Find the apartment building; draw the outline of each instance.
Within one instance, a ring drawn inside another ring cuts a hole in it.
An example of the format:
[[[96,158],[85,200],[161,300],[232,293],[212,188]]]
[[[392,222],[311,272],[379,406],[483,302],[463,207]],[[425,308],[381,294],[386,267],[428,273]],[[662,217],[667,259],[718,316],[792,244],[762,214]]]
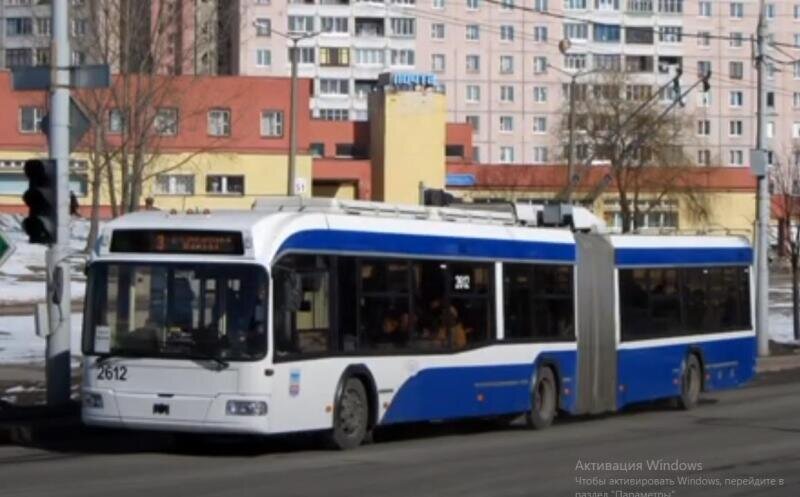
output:
[[[69,0],[69,25],[72,61],[75,65],[107,61],[114,71],[184,74],[230,75],[239,73],[240,5],[238,0]],[[0,0],[0,68],[34,65],[48,65],[50,57],[51,17],[51,0]]]
[[[288,31],[309,36],[299,42],[299,74],[316,80],[311,112],[321,119],[365,120],[367,97],[381,71],[413,70],[435,73],[446,93],[450,121],[471,122],[474,128],[474,156],[482,163],[551,163],[563,160],[563,147],[556,133],[564,113],[569,75],[602,67],[626,69],[642,84],[657,86],[670,80],[677,66],[683,69],[682,84],[687,87],[708,70],[712,70],[711,91],[691,93],[683,109],[695,123],[685,142],[699,164],[745,166],[754,140],[755,88],[756,74],[752,63],[750,36],[755,33],[758,15],[758,0],[711,1],[653,0],[294,0],[242,0],[239,67],[243,74],[286,74],[290,73]],[[771,56],[784,63],[771,62],[767,83],[767,137],[778,160],[800,162],[800,155],[792,148],[800,139],[800,16],[800,1],[772,1],[767,4],[769,41],[782,44],[781,51],[771,47]],[[563,54],[558,43],[568,38],[570,48]]]

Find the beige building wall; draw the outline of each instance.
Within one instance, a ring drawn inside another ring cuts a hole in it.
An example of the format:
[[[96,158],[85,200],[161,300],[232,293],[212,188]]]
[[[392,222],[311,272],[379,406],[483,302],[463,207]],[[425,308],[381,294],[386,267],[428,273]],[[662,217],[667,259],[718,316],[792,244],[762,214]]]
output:
[[[374,199],[392,203],[418,204],[420,199],[420,183],[427,188],[444,189],[445,171],[445,129],[446,109],[445,96],[433,90],[399,91],[387,89],[372,94],[370,98],[371,118],[372,188]]]

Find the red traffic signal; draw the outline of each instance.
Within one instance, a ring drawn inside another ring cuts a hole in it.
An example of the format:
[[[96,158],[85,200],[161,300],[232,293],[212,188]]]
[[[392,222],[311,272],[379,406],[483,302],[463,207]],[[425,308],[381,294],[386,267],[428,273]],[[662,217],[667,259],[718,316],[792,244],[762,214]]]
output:
[[[24,171],[29,183],[28,189],[23,195],[23,199],[29,210],[29,215],[22,221],[23,228],[28,236],[30,243],[51,244],[57,241],[57,197],[55,161],[34,159],[25,162]]]

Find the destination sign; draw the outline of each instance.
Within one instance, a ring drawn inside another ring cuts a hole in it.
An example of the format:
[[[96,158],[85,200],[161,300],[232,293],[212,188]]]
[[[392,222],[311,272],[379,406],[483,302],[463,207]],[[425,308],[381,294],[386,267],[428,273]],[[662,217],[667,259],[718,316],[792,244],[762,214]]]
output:
[[[244,255],[242,236],[240,232],[185,230],[154,230],[120,229],[113,232],[110,250],[112,252],[139,253],[201,254]]]

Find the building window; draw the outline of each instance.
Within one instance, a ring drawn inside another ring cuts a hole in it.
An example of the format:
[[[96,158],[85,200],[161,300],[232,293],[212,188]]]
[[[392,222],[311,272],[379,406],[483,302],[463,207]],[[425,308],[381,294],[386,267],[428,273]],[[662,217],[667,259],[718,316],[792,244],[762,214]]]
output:
[[[742,136],[743,132],[743,121],[739,120],[731,120],[729,123],[729,135],[733,137],[737,137]]]
[[[355,51],[355,63],[358,65],[372,65],[383,66],[385,63],[385,51],[382,49],[365,49],[357,48]]]
[[[588,39],[588,23],[565,23],[563,26],[564,34],[564,38],[571,40],[584,41]]]
[[[619,25],[603,24],[594,24],[593,37],[594,41],[608,43],[618,43],[621,39],[621,28]]]
[[[547,57],[541,56],[537,56],[533,58],[533,73],[537,75],[546,74],[548,66],[548,61]]]
[[[742,166],[744,162],[744,152],[741,150],[729,150],[729,164],[732,166]]]
[[[733,18],[739,19],[743,18],[744,12],[744,7],[742,2],[730,2],[730,17]]]
[[[445,0],[432,0],[432,7],[435,9],[444,9],[445,7]]]
[[[587,0],[564,0],[564,10],[585,10],[587,7]]]
[[[431,23],[431,38],[435,40],[443,40],[445,37],[445,23]]]
[[[266,137],[282,137],[284,132],[284,115],[282,111],[274,110],[265,110],[261,112],[261,120],[260,125],[261,136]]]
[[[501,41],[506,41],[510,42],[514,40],[514,27],[511,25],[500,25],[500,37]]]
[[[267,37],[271,36],[271,23],[270,19],[266,18],[257,18],[254,24],[256,32],[256,36],[261,37]]]
[[[244,187],[244,176],[240,175],[208,175],[206,178],[206,193],[211,194],[236,195],[244,195],[245,190]]]
[[[507,164],[514,163],[515,160],[514,155],[514,146],[500,146],[500,163]]]
[[[465,122],[469,123],[473,129],[473,133],[476,133],[480,131],[480,117],[476,115],[467,115],[465,118]]]
[[[36,31],[38,35],[43,36],[51,36],[51,19],[48,17],[36,18]]]
[[[698,16],[703,17],[711,17],[712,13],[712,2],[707,0],[703,1],[699,1],[698,6]]]
[[[31,49],[27,48],[19,48],[15,49],[6,49],[5,54],[5,63],[7,68],[12,68],[16,67],[29,66],[33,65],[33,53]]]
[[[349,120],[349,113],[348,109],[327,108],[329,109],[318,109],[318,118],[323,120],[332,121],[345,121]]]
[[[729,46],[733,48],[741,48],[743,45],[743,34],[740,32],[731,32],[729,35]]]
[[[289,32],[298,33],[312,33],[314,30],[314,16],[308,16],[290,15],[288,18],[288,28]]]
[[[658,0],[658,9],[660,13],[677,14],[682,13],[683,9],[683,0]]]
[[[621,60],[621,54],[594,54],[594,67],[600,70],[613,71],[617,72],[621,70],[622,65]]]
[[[626,43],[652,45],[654,42],[654,31],[652,27],[626,27],[625,32],[625,39]]]
[[[548,91],[547,87],[543,86],[534,86],[533,89],[533,99],[534,103],[543,103],[547,102],[548,96]]]
[[[800,79],[800,61],[796,61],[793,65],[793,77],[796,79]]]
[[[543,134],[547,132],[547,118],[544,116],[533,116],[533,132],[536,134]]]
[[[480,59],[479,55],[466,55],[466,72],[471,73],[476,73],[480,72]]]
[[[499,124],[500,124],[499,128],[501,132],[513,132],[514,127],[513,124],[513,116],[503,115],[499,117]]]
[[[175,136],[178,132],[178,108],[158,108],[154,120],[154,126],[157,134],[164,136]]]
[[[341,79],[321,78],[319,81],[319,91],[320,95],[331,96],[345,96],[349,95],[349,79]]]
[[[507,55],[500,55],[500,65],[499,69],[501,74],[513,74],[514,70],[514,61],[513,56]]]
[[[325,157],[325,144],[321,142],[312,142],[309,146],[309,150],[313,158],[314,157]]]
[[[415,35],[415,18],[391,18],[390,23],[391,35],[396,37],[413,38]]]
[[[533,41],[536,42],[543,43],[548,41],[548,30],[547,26],[534,26],[533,31]]]
[[[315,51],[314,47],[297,47],[297,60],[298,64],[313,64],[315,61]],[[292,61],[293,51],[294,50],[291,46],[288,50],[288,61],[291,62]]]
[[[619,11],[620,5],[620,0],[595,0],[595,10],[608,12],[612,12]]]
[[[33,33],[33,19],[29,17],[13,17],[6,19],[6,36],[11,37],[29,35]]]
[[[481,87],[477,85],[467,85],[467,93],[466,98],[468,103],[476,103],[481,101]]]
[[[35,51],[35,65],[40,66],[46,66],[50,64],[50,48],[37,48]]]
[[[710,120],[707,119],[697,120],[697,135],[702,136],[710,136],[711,130]]]
[[[466,39],[472,41],[479,40],[480,36],[480,29],[479,25],[475,24],[471,24],[466,26]]]
[[[480,163],[480,159],[481,155],[480,147],[476,146],[472,146],[472,161],[475,163]],[[796,162],[800,165],[800,160]],[[798,154],[800,157],[800,152]]]
[[[108,111],[108,122],[107,129],[109,133],[122,133],[125,128],[125,116],[122,110],[114,108]]]
[[[349,32],[348,21],[348,17],[336,17],[324,16],[320,18],[321,24],[321,32],[331,34],[346,34]]]
[[[697,64],[697,73],[698,77],[701,77],[710,74],[712,69],[711,61],[700,60]]]
[[[207,131],[210,136],[230,136],[231,132],[231,111],[227,109],[213,109],[208,111],[207,120]]]
[[[319,62],[321,66],[336,67],[342,67],[349,66],[349,49],[341,47],[337,48],[331,47],[321,47],[319,50]]]
[[[743,103],[743,91],[733,90],[735,91],[730,91],[730,97],[729,102],[731,107],[742,107]]]
[[[663,43],[680,43],[682,40],[682,27],[678,26],[667,26],[659,29],[659,41]]]
[[[797,92],[793,92],[793,107],[796,108],[800,108],[800,92],[795,91]]]
[[[698,150],[697,161],[698,165],[705,166],[710,166],[710,158],[711,152],[707,149]]]
[[[514,5],[514,0],[501,0],[500,10],[509,11],[513,9]]]
[[[467,0],[466,3],[467,10],[478,10],[479,6],[480,0]]]
[[[267,67],[271,65],[271,51],[268,49],[256,49],[256,65],[259,67]]]
[[[500,90],[500,101],[506,103],[510,103],[514,102],[514,87],[510,85],[501,85]]]
[[[587,59],[586,54],[564,54],[564,65],[565,69],[572,70],[581,70],[586,68],[586,61]]]
[[[731,61],[729,64],[729,75],[731,79],[739,80],[743,79],[744,73],[744,66],[743,62],[739,61]]]
[[[78,50],[73,50],[71,54],[71,59],[72,65],[83,65],[86,60],[86,56],[85,52]]]
[[[697,34],[697,45],[700,47],[710,47],[710,32],[704,31],[699,31]]]
[[[792,138],[800,138],[800,122],[794,122],[792,128]]]
[[[190,174],[161,174],[156,177],[155,186],[155,193],[161,195],[194,195],[194,175]]]
[[[414,50],[407,49],[403,49],[397,50],[393,49],[391,52],[391,64],[397,66],[414,66],[415,62],[415,54]]]
[[[78,18],[74,18],[76,19],[72,19],[71,26],[71,32],[72,36],[82,36],[86,35],[88,23],[86,19]]]
[[[44,109],[38,107],[28,106],[24,106],[20,108],[19,115],[19,130],[23,133],[37,133],[41,132],[42,117],[44,116]]]
[[[445,68],[445,55],[441,54],[431,54],[431,68],[432,72],[444,72]]]
[[[771,139],[774,137],[775,125],[774,121],[770,121],[766,123],[766,138]],[[772,161],[770,159],[770,165],[772,165]]]
[[[548,163],[549,159],[548,154],[548,148],[544,146],[535,146],[533,149],[533,164],[544,164]]]
[[[549,0],[533,0],[533,10],[536,12],[548,12],[549,8],[548,4]]]

